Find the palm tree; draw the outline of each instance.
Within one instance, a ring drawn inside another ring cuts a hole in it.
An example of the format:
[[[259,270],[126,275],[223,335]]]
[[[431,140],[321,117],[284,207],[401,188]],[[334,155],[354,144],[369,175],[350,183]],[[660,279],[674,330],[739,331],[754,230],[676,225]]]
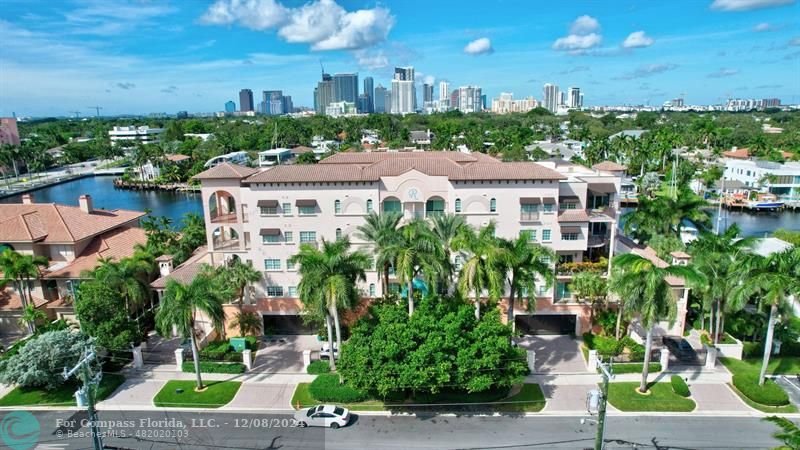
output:
[[[518,294],[530,303],[533,298],[535,307],[536,277],[540,277],[544,280],[546,288],[552,285],[554,272],[547,261],[555,259],[555,252],[538,244],[531,242],[530,237],[530,232],[524,231],[515,239],[511,240],[501,239],[500,243],[508,258],[506,270],[509,275],[509,284],[510,288],[507,315],[507,322],[514,328],[514,311],[516,295]]]
[[[577,298],[586,301],[590,302],[590,326],[594,325],[597,307],[598,303],[600,303],[605,299],[607,291],[607,283],[598,273],[585,271],[575,274],[570,285],[570,290],[575,292]]]
[[[765,258],[753,253],[741,264],[736,269],[733,276],[743,280],[732,289],[730,301],[736,307],[742,307],[752,298],[758,298],[760,305],[769,306],[770,310],[764,344],[763,360],[759,378],[759,385],[763,385],[772,349],[772,343],[775,323],[779,307],[791,305],[790,297],[800,295],[800,248],[791,248],[779,253],[774,253]]]
[[[247,311],[239,311],[229,325],[235,328],[239,328],[240,336],[254,335],[261,331],[262,325],[262,320],[260,316],[253,312]]]
[[[667,281],[668,277],[681,277],[687,284],[701,284],[704,280],[704,276],[691,266],[674,265],[658,266],[652,261],[634,253],[629,253],[614,257],[614,263],[621,271],[620,278],[615,286],[619,295],[627,297],[625,305],[629,311],[638,313],[640,323],[646,331],[645,354],[641,382],[639,390],[642,394],[648,391],[647,381],[652,343],[652,330],[659,320],[666,319],[674,321],[677,304],[677,298],[672,288]]]
[[[199,352],[195,327],[196,321],[196,314],[200,312],[210,319],[214,327],[218,328],[223,326],[224,314],[222,306],[223,300],[214,288],[212,280],[204,274],[198,274],[190,284],[184,284],[174,280],[169,280],[155,315],[156,328],[162,336],[171,336],[173,329],[183,338],[190,338],[196,378],[197,390],[202,390],[204,387],[201,376],[199,364]]]
[[[36,323],[45,320],[48,316],[41,310],[36,308],[34,304],[28,304],[23,310],[21,315],[18,320],[18,323],[29,328],[29,330],[32,326],[35,330]]]
[[[770,422],[776,425],[781,430],[774,432],[773,437],[783,442],[783,445],[774,448],[771,450],[792,450],[800,448],[800,427],[790,420],[783,417],[775,416],[771,416],[761,419]]]
[[[351,308],[360,296],[355,283],[366,280],[365,272],[371,265],[370,257],[362,251],[350,252],[350,240],[345,237],[332,242],[323,240],[320,249],[308,244],[301,244],[299,253],[289,259],[294,263],[300,265],[299,271],[301,278],[298,288],[301,300],[307,308],[318,311],[324,308],[326,312],[326,325],[328,329],[328,341],[331,347],[331,368],[335,370],[336,351],[341,351],[341,334],[339,316],[339,308]],[[331,330],[332,319],[336,333],[336,347],[333,346],[333,336]]]
[[[705,275],[709,282],[703,292],[714,305],[708,330],[713,334],[713,342],[715,346],[724,329],[723,312],[730,309],[730,305],[727,301],[730,292],[742,279],[733,276],[733,270],[747,252],[756,242],[756,238],[752,237],[740,238],[740,227],[736,223],[721,234],[715,234],[708,232],[701,232],[699,238],[689,244],[689,251],[692,255],[695,267]],[[714,320],[714,310],[716,314],[716,320]]]
[[[236,291],[238,295],[238,302],[239,310],[242,312],[244,295],[248,286],[252,283],[260,281],[262,277],[261,272],[253,268],[252,264],[242,262],[238,259],[234,259],[232,264],[227,268],[226,275],[227,273],[226,281],[236,288]]]
[[[502,295],[505,284],[505,268],[510,266],[511,260],[509,253],[495,236],[495,224],[491,222],[476,232],[473,228],[467,227],[454,241],[454,249],[467,253],[467,258],[460,271],[459,276],[458,287],[462,295],[466,298],[470,292],[474,293],[475,312],[476,318],[480,318],[481,295],[484,289],[488,290],[489,299],[497,299]]]
[[[119,292],[125,304],[126,311],[130,312],[132,308],[138,309],[146,304],[151,298],[150,279],[155,269],[155,264],[152,256],[146,252],[138,251],[128,258],[124,258],[118,262],[111,259],[101,259],[95,269],[84,274],[88,278],[93,278],[112,287]]]
[[[390,270],[395,260],[396,256],[391,252],[396,248],[396,244],[399,239],[399,234],[398,227],[403,215],[398,212],[386,212],[382,213],[372,212],[366,218],[365,223],[357,228],[358,232],[357,237],[366,241],[372,243],[375,257],[375,263],[376,267],[381,267],[382,275],[383,289],[384,293],[388,292]]]
[[[453,266],[451,260],[453,249],[453,240],[461,233],[463,228],[467,226],[463,216],[451,214],[443,214],[441,215],[436,215],[431,218],[431,231],[438,240],[443,250],[441,264],[443,269],[440,273],[439,282],[443,287],[452,280],[453,272]]]
[[[400,228],[399,239],[388,251],[395,256],[395,268],[399,281],[406,284],[409,313],[412,316],[414,309],[414,295],[413,281],[421,273],[425,274],[425,279],[435,291],[435,286],[443,270],[442,263],[444,250],[441,243],[431,231],[426,222],[421,220],[415,220]]]
[[[48,259],[42,256],[25,255],[7,248],[0,255],[0,270],[3,274],[3,282],[11,282],[20,296],[23,310],[27,309],[29,305],[34,305],[32,294],[32,289],[33,281],[40,278],[41,275],[40,268],[48,266]],[[28,328],[30,334],[35,333],[35,324],[32,322],[27,322]]]

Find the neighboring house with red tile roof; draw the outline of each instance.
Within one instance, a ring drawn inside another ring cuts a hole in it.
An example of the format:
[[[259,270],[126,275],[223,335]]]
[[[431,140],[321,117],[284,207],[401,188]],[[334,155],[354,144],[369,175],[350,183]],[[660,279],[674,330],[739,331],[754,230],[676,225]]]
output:
[[[46,305],[49,316],[72,318],[74,314],[71,304],[75,289],[83,277],[83,273],[96,267],[100,259],[121,259],[133,255],[136,244],[145,244],[147,239],[144,230],[138,227],[139,219],[144,216],[144,212],[124,210],[102,210],[93,208],[91,196],[84,195],[79,198],[79,207],[52,203],[34,203],[33,194],[25,194],[21,204],[0,204],[0,249],[9,248],[20,253],[45,257],[49,262],[40,279],[35,281],[32,294],[38,307]],[[22,306],[18,294],[9,285],[0,291],[0,333],[15,331],[5,318],[17,315]]]

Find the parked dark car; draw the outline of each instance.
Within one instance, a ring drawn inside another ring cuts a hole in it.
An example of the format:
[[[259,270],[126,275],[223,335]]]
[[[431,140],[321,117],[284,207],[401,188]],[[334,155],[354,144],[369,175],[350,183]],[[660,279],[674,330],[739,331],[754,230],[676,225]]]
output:
[[[695,361],[698,357],[697,353],[686,339],[679,337],[667,336],[663,338],[663,343],[670,351],[674,355],[681,361]]]

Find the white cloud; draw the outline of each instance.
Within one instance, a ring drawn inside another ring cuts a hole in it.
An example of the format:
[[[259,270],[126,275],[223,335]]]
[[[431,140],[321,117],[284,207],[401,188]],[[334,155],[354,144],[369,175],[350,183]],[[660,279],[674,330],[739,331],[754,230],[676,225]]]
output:
[[[371,51],[363,49],[361,50],[357,50],[354,54],[359,65],[370,70],[380,69],[389,66],[389,60],[384,50]]]
[[[753,31],[758,32],[774,31],[774,27],[768,23],[760,23],[755,26],[754,25]]]
[[[585,35],[591,33],[600,29],[600,25],[597,19],[587,15],[582,15],[573,22],[570,27],[570,33],[578,35]]]
[[[644,31],[637,31],[628,35],[628,36],[624,41],[622,45],[625,48],[639,48],[648,47],[652,45],[654,41],[651,37],[647,36]]]
[[[735,75],[739,73],[739,69],[723,68],[718,69],[720,70],[708,74],[708,77],[713,78],[720,78],[727,77]]]
[[[426,84],[433,85],[435,81],[435,77],[432,75],[426,75],[424,78],[424,83]]]
[[[557,50],[574,51],[586,50],[594,47],[598,45],[602,42],[602,36],[595,33],[591,33],[587,35],[580,35],[572,34],[558,39],[553,43],[553,48]]]
[[[782,6],[794,4],[796,0],[714,0],[711,5],[710,8],[714,10],[725,11],[746,11],[758,9]]]
[[[311,44],[311,50],[354,50],[369,47],[386,39],[395,22],[389,10],[380,6],[370,9],[363,9],[349,12],[333,0],[318,0],[296,8],[287,7],[275,0],[216,0],[201,17],[201,23],[216,25],[225,25],[238,24],[247,28],[262,31],[276,29],[279,36],[288,42]]]
[[[628,80],[647,77],[668,71],[676,69],[678,66],[672,63],[655,63],[642,66],[633,71],[614,78],[618,80]]]
[[[483,37],[484,38],[479,38],[468,43],[463,49],[464,53],[472,55],[491,54],[494,50],[491,43],[490,39]]]
[[[570,34],[564,37],[559,38],[553,43],[552,48],[556,50],[567,51],[573,54],[583,54],[588,50],[599,45],[602,41],[602,36],[594,31],[599,31],[600,25],[596,18],[586,15],[582,15],[573,21],[570,27]]]

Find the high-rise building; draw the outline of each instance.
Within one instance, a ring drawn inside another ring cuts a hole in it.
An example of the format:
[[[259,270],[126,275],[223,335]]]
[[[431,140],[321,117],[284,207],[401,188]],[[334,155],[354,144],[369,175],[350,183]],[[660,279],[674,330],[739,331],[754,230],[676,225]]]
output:
[[[236,111],[236,103],[232,101],[229,101],[225,103],[225,107],[224,109],[226,113],[232,113]]]
[[[524,98],[514,101],[512,93],[501,93],[499,98],[493,99],[492,103],[491,112],[498,114],[502,114],[520,112],[527,112],[537,107],[538,103],[533,97]]]
[[[567,97],[566,92],[561,91],[559,94],[559,106],[563,105],[567,105]]]
[[[367,96],[366,105],[367,110],[363,112],[370,113],[375,112],[374,99],[374,92],[373,77],[365,77],[363,81],[363,93]]]
[[[450,109],[458,109],[459,107],[459,89],[454,89],[450,94],[450,101],[449,99],[450,105]]]
[[[365,113],[363,114],[369,113],[369,109],[370,96],[365,93],[359,95],[357,106],[357,112],[360,113]]]
[[[358,100],[359,91],[358,82],[358,74],[348,73],[342,73],[340,74],[334,74],[333,79],[334,87],[333,98],[333,102],[346,102],[356,104]]]
[[[413,113],[416,109],[416,92],[414,84],[414,67],[396,67],[394,73],[391,89],[391,112],[397,114],[402,114]]]
[[[267,115],[280,115],[284,114],[284,103],[282,90],[273,90],[271,91],[263,91],[263,109],[260,113]]]
[[[464,113],[473,113],[482,111],[482,98],[481,88],[476,86],[463,86],[458,88],[458,104],[457,109]]]
[[[292,97],[289,95],[284,95],[282,101],[283,99],[283,110],[284,114],[292,113],[294,109]]]
[[[423,83],[423,104],[427,104],[433,101],[433,95],[434,89],[432,84]]]
[[[546,83],[543,88],[543,106],[551,112],[554,113],[557,111],[560,98],[559,89],[557,85]]]
[[[439,111],[445,112],[445,111],[449,110],[451,105],[450,101],[450,97],[449,84],[447,81],[440,81],[439,86]]]
[[[387,89],[382,86],[383,85],[378,84],[378,86],[374,88],[374,113],[383,113],[387,112],[386,105]]]
[[[314,108],[317,114],[324,115],[329,104],[334,101],[334,85],[332,77],[329,74],[322,72],[322,80],[317,85],[314,91]]]
[[[481,97],[481,106],[482,110],[486,110],[488,109],[487,100],[487,96],[486,94],[482,94]]]
[[[239,95],[239,99],[240,111],[254,111],[254,106],[253,93],[251,89],[241,89]]]
[[[15,117],[9,118],[0,118],[0,145],[7,144],[18,146],[21,144],[17,125],[17,121]]]
[[[576,109],[581,107],[581,95],[579,87],[568,87],[568,97],[567,106],[570,108],[576,108]]]
[[[392,93],[391,89],[387,89],[384,93],[384,104],[385,112],[389,113],[392,109]]]

